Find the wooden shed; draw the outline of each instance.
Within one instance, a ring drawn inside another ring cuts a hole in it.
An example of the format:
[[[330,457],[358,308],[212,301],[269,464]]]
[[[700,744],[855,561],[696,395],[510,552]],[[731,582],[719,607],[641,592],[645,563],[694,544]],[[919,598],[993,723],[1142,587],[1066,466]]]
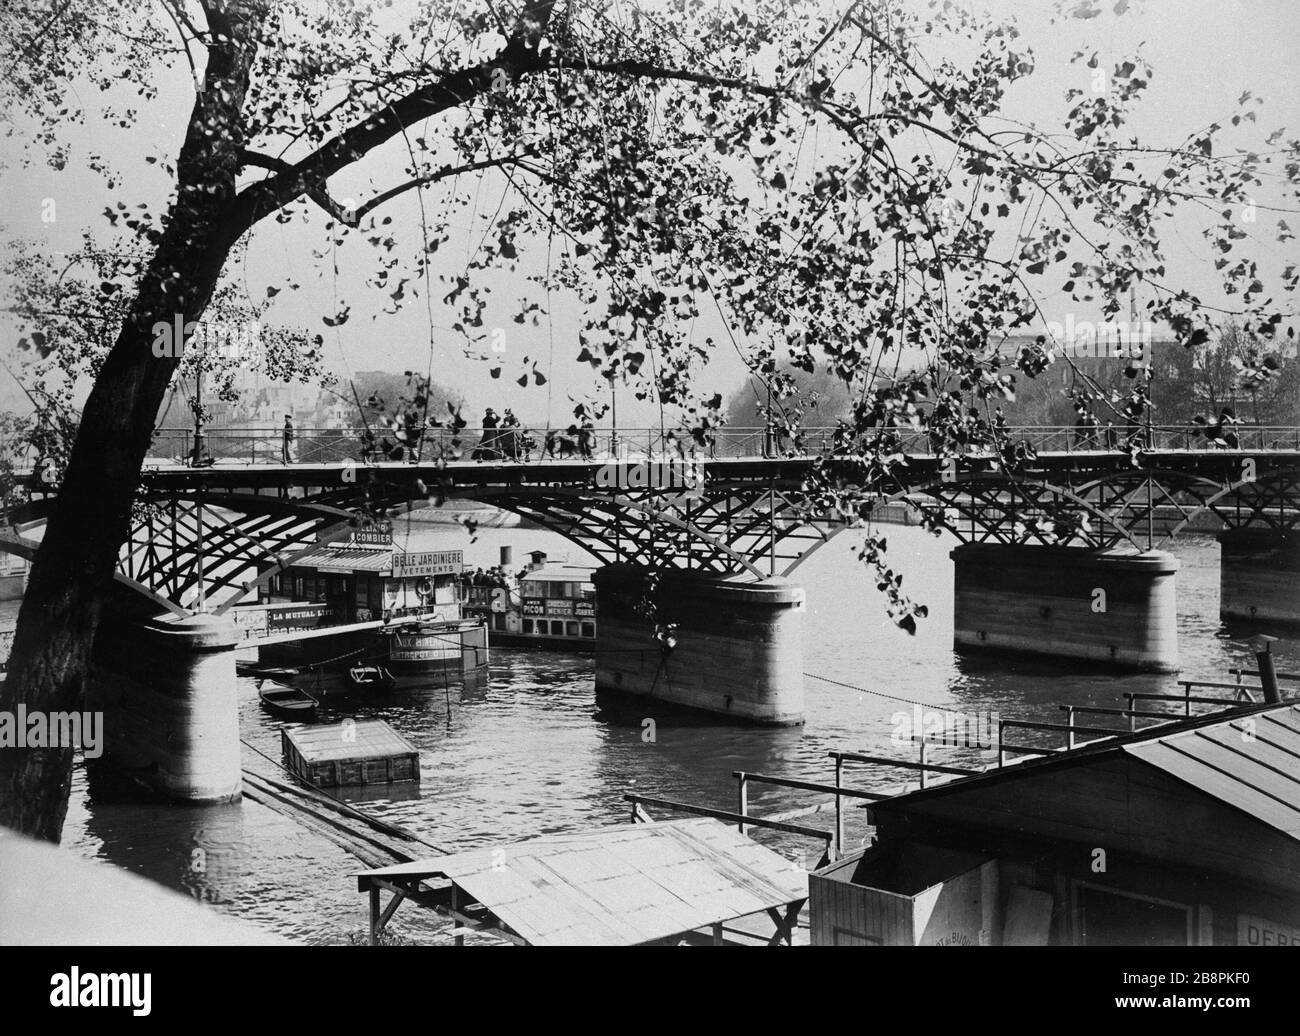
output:
[[[382,720],[348,720],[339,723],[281,728],[282,750],[288,769],[305,782],[322,787],[376,784],[419,780],[419,752],[413,745]]]
[[[953,889],[955,916],[974,918],[973,905],[960,903],[974,894],[977,874],[984,928],[955,923],[950,930],[983,933],[994,945],[1300,945],[1300,705],[1291,702],[1244,706],[1094,741],[876,802],[870,806],[878,843],[867,852],[821,869],[809,878],[813,943],[877,941],[887,945],[913,945],[930,937],[937,911]]]
[[[904,844],[861,850],[809,876],[809,908],[813,945],[987,945],[997,925],[997,863],[985,856],[956,850],[919,852],[912,846]]]

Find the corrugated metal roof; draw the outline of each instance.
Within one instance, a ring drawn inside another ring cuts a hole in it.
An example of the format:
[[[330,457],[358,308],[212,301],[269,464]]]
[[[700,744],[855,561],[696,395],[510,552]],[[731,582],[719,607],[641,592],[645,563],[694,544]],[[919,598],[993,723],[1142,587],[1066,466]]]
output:
[[[785,858],[716,819],[702,818],[679,821],[630,825],[536,839],[364,872],[373,877],[443,877],[469,893],[525,941],[534,945],[630,945],[664,939],[804,899],[808,896],[807,876]]]
[[[352,571],[386,572],[392,569],[392,551],[349,547],[326,547],[293,561],[293,567],[345,569]]]
[[[1119,746],[1121,750],[1295,838],[1300,838],[1300,706],[1286,704],[1277,708]]]
[[[1010,785],[1061,769],[1089,766],[1121,751],[1182,781],[1203,794],[1235,808],[1293,838],[1300,839],[1300,704],[1289,703],[1235,707],[1230,714],[1206,714],[1168,723],[1144,730],[1086,742],[1071,750],[1062,749],[934,784],[863,806],[880,811],[905,811],[928,800],[957,796],[989,785]]]

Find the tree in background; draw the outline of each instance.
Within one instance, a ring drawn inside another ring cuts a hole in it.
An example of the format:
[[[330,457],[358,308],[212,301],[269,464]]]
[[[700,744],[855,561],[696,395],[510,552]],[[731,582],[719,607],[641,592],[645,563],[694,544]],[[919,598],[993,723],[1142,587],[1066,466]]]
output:
[[[776,366],[783,385],[787,382],[794,390],[784,398],[772,398],[769,402],[767,381],[756,374],[750,374],[742,385],[728,397],[724,415],[728,428],[746,428],[763,427],[768,419],[769,407],[778,417],[778,425],[785,425],[788,432],[796,428],[830,425],[850,417],[852,401],[845,383],[829,371],[819,369],[809,373],[786,361]]]
[[[430,349],[477,348],[494,334],[489,298],[508,308],[502,326],[534,324],[560,305],[580,314],[576,361],[671,411],[686,441],[705,446],[722,422],[722,396],[699,383],[701,365],[717,346],[704,312],[788,413],[804,395],[777,359],[839,379],[855,404],[805,487],[808,508],[852,517],[899,483],[899,429],[922,428],[941,453],[961,453],[969,407],[989,409],[1047,367],[1041,343],[999,353],[1009,334],[1042,321],[1041,298],[1057,290],[1112,317],[1139,280],[1152,298],[1142,315],[1192,346],[1208,339],[1213,322],[1196,298],[1164,283],[1163,222],[1183,205],[1217,214],[1206,239],[1246,330],[1266,340],[1290,330],[1259,276],[1236,211],[1265,187],[1290,199],[1300,175],[1300,145],[1277,132],[1262,146],[1234,150],[1219,122],[1185,140],[1135,141],[1127,121],[1153,76],[1144,61],[1076,54],[1078,82],[1049,126],[1033,126],[1007,99],[1035,67],[1015,25],[971,14],[962,4],[899,0],[606,3],[596,0],[428,0],[405,7],[361,0],[41,0],[0,9],[0,92],[25,158],[61,168],[74,158],[121,191],[148,161],[168,182],[165,204],[124,199],[88,230],[106,251],[139,253],[139,267],[98,287],[122,306],[86,400],[20,615],[0,708],[75,710],[159,409],[180,361],[150,350],[156,323],[200,321],[232,273],[231,256],[266,224],[324,220],[317,259],[365,263],[368,290],[390,308],[439,302],[454,313],[447,337],[430,332]],[[0,822],[57,840],[67,803],[72,749],[7,752],[0,755]],[[182,73],[191,110],[178,154],[155,153],[148,132],[129,136],[130,178],[103,155],[71,156],[65,127],[81,118],[137,127]],[[861,552],[898,625],[911,629],[922,608],[905,600],[876,540]],[[1062,18],[1100,15],[1099,0],[1059,2]],[[1240,98],[1231,125],[1251,134],[1257,100]],[[467,257],[443,246],[468,223],[476,243]],[[347,322],[352,305],[331,298],[325,326]],[[340,196],[343,182],[376,184],[359,203]],[[287,275],[255,303],[301,287]],[[406,201],[402,225],[380,210]]]
[[[1225,324],[1212,340],[1186,349],[1171,345],[1157,348],[1153,354],[1155,422],[1161,426],[1186,425],[1199,419],[1216,419],[1226,407],[1241,422],[1269,426],[1293,426],[1300,423],[1300,360],[1293,342],[1289,346],[1246,333],[1235,321]]]

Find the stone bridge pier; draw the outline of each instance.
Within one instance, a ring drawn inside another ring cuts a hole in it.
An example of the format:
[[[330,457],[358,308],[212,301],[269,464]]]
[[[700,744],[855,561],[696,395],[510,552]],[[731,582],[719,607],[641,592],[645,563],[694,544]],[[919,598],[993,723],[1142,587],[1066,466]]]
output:
[[[1175,582],[1179,562],[1164,551],[1131,552],[1037,545],[969,543],[956,547],[950,555],[954,563],[954,642],[958,650],[1011,652],[1085,661],[1137,670],[1175,673],[1179,667]]]
[[[659,570],[652,581],[648,569],[628,564],[612,564],[595,571],[597,594],[596,688],[705,711],[755,724],[792,725],[804,722],[802,639],[805,596],[802,588],[781,578],[755,579],[752,575],[724,576],[681,569]]]
[[[1300,625],[1300,530],[1250,526],[1228,529],[1217,535],[1220,546],[1220,615],[1226,619]]]
[[[201,804],[239,799],[242,779],[235,658],[235,648],[241,636],[232,619],[205,614],[138,620],[107,617],[97,638],[88,695],[89,709],[103,712],[104,762],[121,774],[167,798]]]

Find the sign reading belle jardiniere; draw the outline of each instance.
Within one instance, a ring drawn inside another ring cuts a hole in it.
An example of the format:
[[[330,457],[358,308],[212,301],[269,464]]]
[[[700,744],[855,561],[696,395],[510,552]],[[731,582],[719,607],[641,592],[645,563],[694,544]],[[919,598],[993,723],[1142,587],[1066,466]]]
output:
[[[395,553],[392,562],[392,577],[397,578],[405,578],[453,574],[459,573],[463,566],[463,551],[436,551],[434,552],[404,553]]]

